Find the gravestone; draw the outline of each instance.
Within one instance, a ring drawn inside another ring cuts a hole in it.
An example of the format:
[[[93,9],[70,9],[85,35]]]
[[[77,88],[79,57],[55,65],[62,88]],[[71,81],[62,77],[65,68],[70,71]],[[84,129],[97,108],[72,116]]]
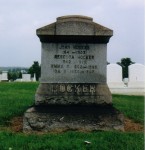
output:
[[[0,74],[0,83],[2,79],[2,74]]]
[[[8,80],[8,71],[2,71],[1,80],[1,82],[7,82]]]
[[[31,80],[31,75],[29,74],[22,74],[22,81],[25,82],[30,82]]]
[[[124,78],[123,81],[126,87],[127,85],[128,87],[128,81],[129,79],[128,78]]]
[[[33,82],[36,82],[36,74],[34,72],[34,77],[32,79]]]
[[[38,29],[36,32],[41,42],[42,51],[41,62],[41,76],[40,83],[35,95],[35,105],[27,110],[25,114],[24,113],[23,128],[24,132],[33,132],[37,131],[48,132],[57,131],[59,132],[69,130],[83,130],[87,131],[98,130],[123,130],[123,115],[119,111],[112,107],[112,97],[109,89],[106,83],[106,66],[107,62],[106,58],[107,50],[107,44],[110,38],[113,34],[113,31],[105,27],[94,22],[92,18],[83,16],[64,16],[62,17],[58,17],[56,22]]]
[[[141,64],[135,63],[137,64],[133,64],[129,66],[129,78],[128,87],[137,88],[144,88],[145,86],[145,66]]]
[[[110,88],[120,88],[125,86],[122,80],[122,67],[120,65],[116,64],[111,64],[107,65],[107,83]]]

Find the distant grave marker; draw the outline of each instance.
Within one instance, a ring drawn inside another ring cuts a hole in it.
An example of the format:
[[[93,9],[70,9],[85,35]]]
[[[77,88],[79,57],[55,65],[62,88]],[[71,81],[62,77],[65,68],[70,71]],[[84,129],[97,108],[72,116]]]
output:
[[[2,79],[2,74],[0,74],[0,83]]]
[[[122,67],[120,65],[116,64],[111,64],[107,65],[107,83],[109,87],[115,88],[119,87],[117,88],[121,87],[120,88],[125,86],[122,80]]]
[[[22,81],[26,82],[30,82],[31,80],[31,75],[29,74],[22,74]]]
[[[7,82],[8,80],[8,71],[2,71],[1,78],[1,82]]]
[[[129,78],[128,87],[132,87],[133,88],[134,87],[135,88],[139,87],[137,88],[144,88],[145,86],[145,66],[141,64],[135,63],[137,64],[133,64],[129,66]]]
[[[41,73],[40,83],[35,96],[35,105],[26,111],[24,118],[24,132],[29,132],[40,131],[45,132],[54,131],[77,130],[83,130],[87,131],[98,130],[124,130],[123,121],[123,115],[119,111],[112,107],[112,97],[109,89],[106,83],[106,64],[107,44],[110,38],[113,34],[113,31],[105,27],[94,22],[92,18],[83,16],[65,16],[63,17],[58,17],[56,22],[38,29],[37,30],[37,34],[40,39],[42,46]]]

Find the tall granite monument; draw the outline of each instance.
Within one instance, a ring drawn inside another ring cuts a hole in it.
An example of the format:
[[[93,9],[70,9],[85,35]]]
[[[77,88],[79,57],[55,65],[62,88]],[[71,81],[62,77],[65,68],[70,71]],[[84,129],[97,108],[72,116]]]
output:
[[[56,22],[37,29],[36,33],[40,40],[42,49],[41,64],[41,76],[40,83],[35,95],[35,102],[34,106],[28,109],[24,115],[24,124],[23,128],[24,132],[42,131],[43,132],[61,131],[72,130],[82,130],[86,131],[99,130],[124,130],[123,121],[123,115],[112,106],[112,97],[109,89],[106,83],[107,49],[107,44],[110,38],[113,34],[113,31],[105,27],[94,22],[92,18],[84,16],[64,16],[62,17],[58,17]]]

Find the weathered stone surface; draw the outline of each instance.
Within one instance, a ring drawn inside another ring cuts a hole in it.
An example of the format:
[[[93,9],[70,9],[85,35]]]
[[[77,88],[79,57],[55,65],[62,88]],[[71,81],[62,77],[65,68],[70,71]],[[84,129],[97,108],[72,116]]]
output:
[[[81,83],[41,83],[38,88],[35,97],[35,104],[38,105],[59,105],[67,105],[78,104],[83,105],[92,104],[96,105],[101,104],[111,104],[112,102],[112,97],[109,89],[107,85],[108,84],[99,84],[91,83],[93,84]]]
[[[91,44],[79,43],[81,44],[75,43],[42,43],[42,48],[41,79],[41,83],[106,83],[106,57],[107,45],[105,44]]]
[[[53,24],[43,27],[37,30],[37,34],[42,42],[41,77],[40,81],[41,83],[37,90],[35,97],[35,104],[38,105],[61,104],[65,105],[78,104],[107,104],[111,104],[112,102],[111,94],[106,83],[106,64],[107,44],[106,37],[108,41],[114,32],[107,28],[97,24],[93,22],[93,18],[82,16],[65,16],[57,18],[55,25]]]
[[[112,30],[105,27],[94,22],[92,18],[84,16],[65,16],[61,17],[58,17],[56,22],[38,29],[37,28],[36,34],[40,39],[42,48],[41,65],[41,75],[40,84],[35,95],[35,106],[27,110],[24,116],[24,132],[31,132],[38,131],[45,132],[73,130],[82,130],[86,131],[101,130],[123,130],[123,115],[119,111],[112,107],[112,97],[106,82],[107,49],[107,44],[110,38],[113,34]]]
[[[93,22],[93,19],[89,17],[76,15],[71,15],[73,16],[68,16],[58,17],[56,22],[38,29],[37,30],[37,34],[40,38],[42,34],[43,35],[68,35],[77,35],[81,36],[82,35],[100,36],[111,36],[113,35],[113,31],[112,30],[101,25],[97,23]]]
[[[98,106],[88,106],[84,107],[80,106],[63,106],[57,105],[59,106],[39,107],[35,107],[32,109],[27,111],[24,116],[24,124],[23,131],[26,132],[60,132],[70,130],[88,131],[103,130],[115,130],[124,131],[124,127],[123,122],[124,118],[122,114],[117,110],[110,105],[106,106],[105,105],[97,107]]]

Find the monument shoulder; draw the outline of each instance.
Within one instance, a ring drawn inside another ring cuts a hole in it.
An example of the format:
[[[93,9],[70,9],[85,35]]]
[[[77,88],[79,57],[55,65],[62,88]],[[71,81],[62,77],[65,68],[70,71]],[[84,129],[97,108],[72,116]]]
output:
[[[52,23],[52,24],[47,25],[43,27],[37,29],[36,32],[37,36],[42,35],[55,35],[55,29],[56,23]]]

